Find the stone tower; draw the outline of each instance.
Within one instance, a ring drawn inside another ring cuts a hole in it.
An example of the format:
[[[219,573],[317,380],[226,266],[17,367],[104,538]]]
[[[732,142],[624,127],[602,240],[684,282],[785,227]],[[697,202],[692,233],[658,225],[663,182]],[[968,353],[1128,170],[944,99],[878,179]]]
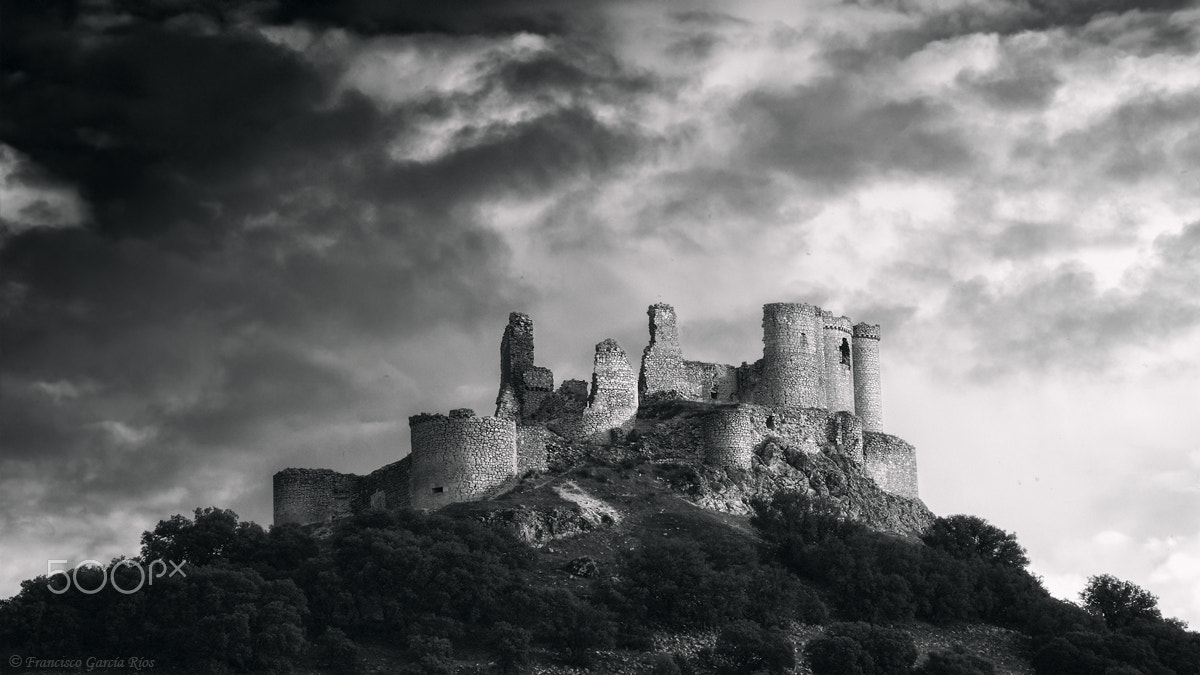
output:
[[[761,384],[762,403],[785,407],[825,407],[824,394],[820,387],[821,379],[820,372],[824,367],[824,355],[817,350],[821,342],[818,337],[823,330],[819,309],[811,305],[800,303],[771,303],[763,306],[763,368]]]
[[[844,411],[855,412],[855,399],[852,364],[852,327],[849,317],[835,317],[830,313],[823,312],[824,354],[826,407],[832,412]]]
[[[512,312],[502,337],[500,360],[501,378],[496,411],[496,417],[518,418],[521,416],[524,375],[525,371],[534,365],[533,323],[531,318],[524,313]]]
[[[879,325],[860,323],[853,327],[852,349],[854,398],[856,414],[862,419],[864,431],[881,431],[883,426],[879,344],[880,338]]]
[[[411,441],[411,506],[420,509],[438,508],[453,502],[472,501],[484,498],[517,472],[516,425],[512,418],[476,417],[471,409],[450,410],[450,416],[421,414],[410,417]]]
[[[714,466],[750,470],[754,447],[754,434],[749,416],[744,407],[736,406],[718,409],[707,415],[703,420],[702,426],[703,442],[706,463]]]
[[[639,382],[639,391],[642,396],[652,393],[674,391],[683,394],[691,388],[685,370],[678,335],[676,312],[671,305],[659,303],[650,306],[648,310],[650,342],[644,350]]]

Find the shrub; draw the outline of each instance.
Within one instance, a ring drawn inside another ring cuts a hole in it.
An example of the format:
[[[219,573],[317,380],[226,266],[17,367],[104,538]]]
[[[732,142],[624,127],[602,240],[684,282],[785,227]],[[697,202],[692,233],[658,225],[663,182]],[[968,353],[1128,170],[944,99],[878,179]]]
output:
[[[1105,574],[1090,577],[1080,596],[1084,608],[1095,615],[1103,618],[1107,626],[1111,629],[1121,628],[1139,620],[1159,621],[1162,617],[1157,607],[1157,597],[1151,593],[1130,582],[1120,580],[1110,575]]]
[[[995,671],[994,664],[987,660],[966,651],[963,647],[956,645],[951,651],[930,652],[927,661],[913,671],[913,675],[994,675]]]
[[[513,673],[518,672],[529,662],[529,652],[532,635],[530,631],[518,627],[506,622],[498,622],[491,628],[489,641],[492,651],[497,655],[497,663],[502,673]]]
[[[918,655],[913,639],[909,634],[901,630],[872,625],[865,623],[833,623],[825,630],[828,635],[846,637],[858,642],[870,655],[874,664],[873,672],[881,675],[904,674],[909,672]]]
[[[714,654],[723,666],[722,670],[731,673],[747,673],[761,671],[772,673],[784,673],[795,665],[794,649],[786,633],[776,628],[765,628],[754,622],[746,620],[739,620],[724,628],[719,634]]]
[[[875,672],[873,659],[860,643],[850,638],[842,636],[828,636],[811,640],[804,646],[804,653],[814,674],[819,675],[868,675]]]
[[[921,536],[922,541],[930,547],[944,551],[957,559],[978,560],[1023,570],[1029,563],[1025,550],[1018,544],[1014,535],[993,526],[982,518],[964,515],[936,518]]]
[[[363,666],[363,659],[358,645],[348,638],[344,632],[337,628],[328,628],[317,641],[317,660],[321,668],[331,672],[349,674],[360,672]]]

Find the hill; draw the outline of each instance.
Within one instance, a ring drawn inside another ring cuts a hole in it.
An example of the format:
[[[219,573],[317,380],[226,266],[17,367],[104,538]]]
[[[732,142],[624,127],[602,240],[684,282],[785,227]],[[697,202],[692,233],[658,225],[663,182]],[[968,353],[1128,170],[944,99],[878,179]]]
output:
[[[710,405],[667,399],[646,402],[626,435],[605,443],[559,443],[545,469],[509,481],[490,499],[452,504],[438,511],[372,510],[327,523],[260,528],[216,507],[163,521],[144,536],[141,556],[97,570],[77,570],[63,594],[64,576],[26,581],[19,595],[0,603],[0,642],[24,659],[21,672],[62,672],[62,664],[39,666],[38,659],[138,655],[160,672],[488,673],[497,672],[1095,673],[1200,673],[1200,635],[1159,616],[1151,595],[1116,580],[1095,579],[1087,609],[1053,599],[1026,570],[1027,558],[1013,536],[975,517],[935,518],[919,501],[880,490],[836,434],[806,443],[771,439],[756,446],[749,470],[700,462],[694,434]],[[157,560],[172,561],[181,571],[126,593]]]

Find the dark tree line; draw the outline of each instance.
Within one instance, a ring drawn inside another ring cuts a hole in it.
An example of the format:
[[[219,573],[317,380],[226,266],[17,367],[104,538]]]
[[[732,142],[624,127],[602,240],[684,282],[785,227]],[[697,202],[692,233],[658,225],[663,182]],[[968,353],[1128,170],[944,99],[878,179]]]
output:
[[[0,642],[19,654],[140,654],[164,671],[285,672],[299,666],[346,672],[361,671],[374,645],[400,646],[400,673],[449,673],[462,649],[486,649],[499,672],[521,672],[534,654],[586,666],[600,649],[615,647],[646,652],[653,630],[716,629],[717,645],[695,657],[659,655],[655,672],[787,672],[797,660],[786,631],[791,623],[829,624],[820,638],[810,641],[802,654],[816,673],[987,674],[992,665],[961,650],[929,654],[918,669],[912,639],[895,627],[915,618],[936,623],[981,622],[1014,628],[1030,636],[1031,657],[1039,673],[1124,673],[1200,675],[1200,635],[1161,617],[1153,594],[1109,576],[1094,577],[1082,595],[1082,607],[1054,599],[1026,569],[1028,559],[1014,537],[976,517],[938,518],[919,541],[869,531],[840,515],[832,505],[785,493],[757,505],[753,521],[765,544],[721,528],[640,542],[611,568],[571,591],[535,582],[533,552],[522,542],[470,519],[405,511],[368,513],[338,523],[324,541],[294,524],[263,529],[215,507],[163,521],[142,537],[141,566],[158,559],[178,562],[184,574],[161,578],[131,595],[109,586],[94,594],[52,592],[46,577],[25,581],[19,594],[0,603]],[[138,584],[138,567],[116,561],[105,570],[79,570],[80,585],[97,589],[106,573],[124,589]]]

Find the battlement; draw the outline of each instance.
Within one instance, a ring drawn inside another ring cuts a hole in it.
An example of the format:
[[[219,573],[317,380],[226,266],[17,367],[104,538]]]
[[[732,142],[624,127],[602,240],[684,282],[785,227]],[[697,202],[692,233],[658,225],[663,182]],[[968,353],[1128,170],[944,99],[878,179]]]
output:
[[[857,324],[853,328],[853,336],[859,338],[879,340],[880,338],[880,326],[868,324],[866,322]]]

